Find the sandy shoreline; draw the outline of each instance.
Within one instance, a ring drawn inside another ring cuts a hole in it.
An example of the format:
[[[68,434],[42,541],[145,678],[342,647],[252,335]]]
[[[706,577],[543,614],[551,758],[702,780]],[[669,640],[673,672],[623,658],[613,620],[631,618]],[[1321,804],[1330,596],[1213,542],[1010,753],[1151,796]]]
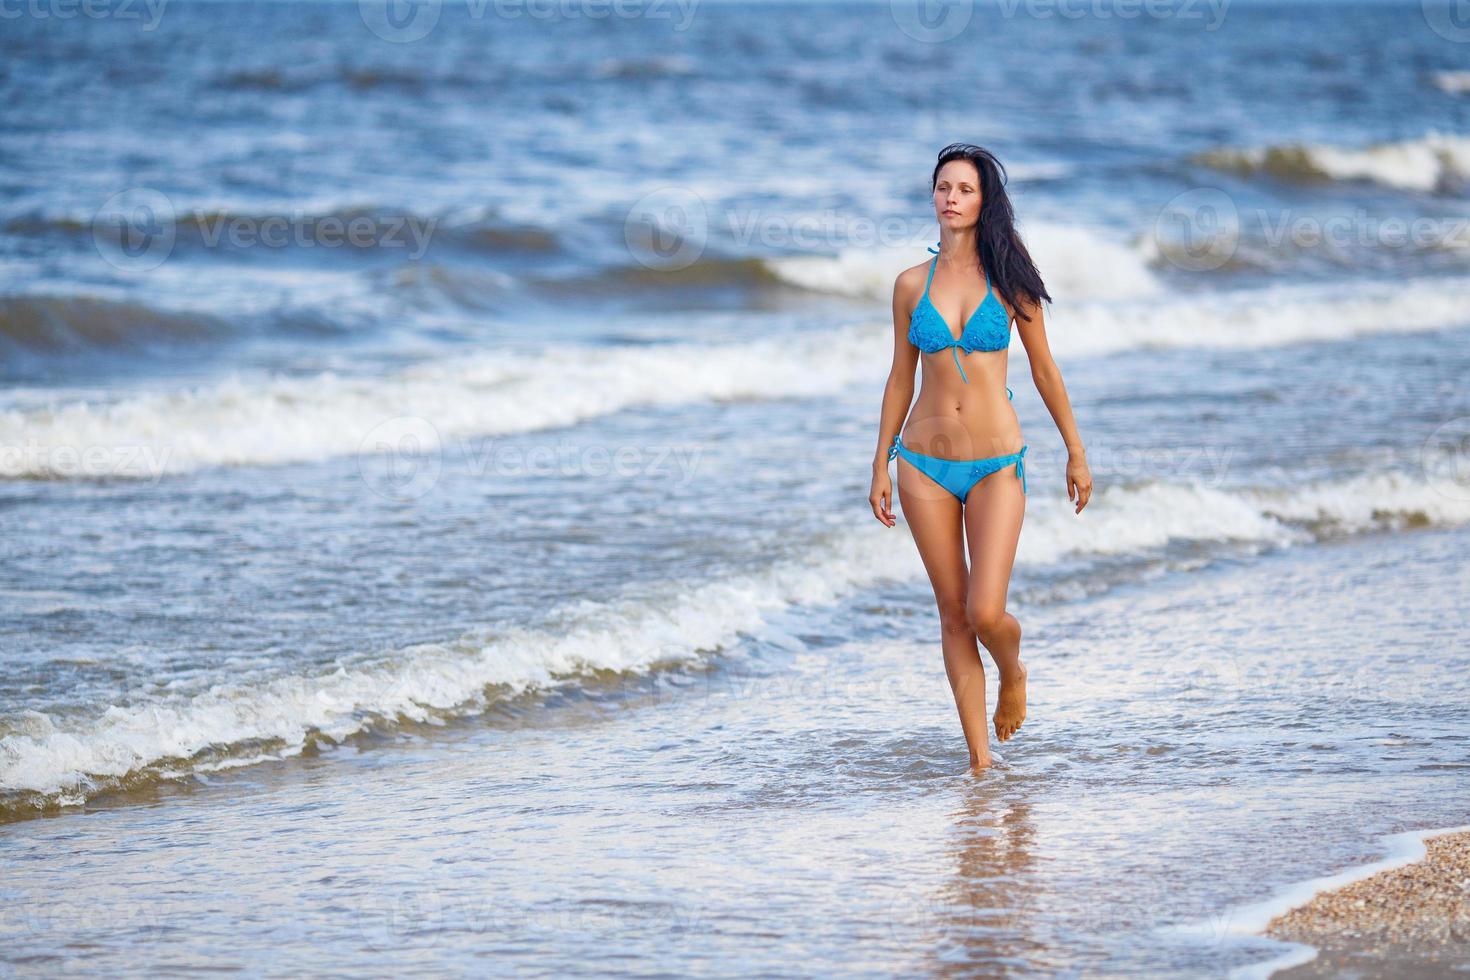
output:
[[[1338,887],[1320,892],[1307,902],[1271,918],[1263,932],[1273,938],[1310,944],[1320,951],[1314,960],[1271,974],[1278,978],[1300,978],[1351,973],[1362,976],[1430,977],[1463,971],[1470,962],[1470,831],[1458,830],[1426,837],[1424,858],[1382,871]]]

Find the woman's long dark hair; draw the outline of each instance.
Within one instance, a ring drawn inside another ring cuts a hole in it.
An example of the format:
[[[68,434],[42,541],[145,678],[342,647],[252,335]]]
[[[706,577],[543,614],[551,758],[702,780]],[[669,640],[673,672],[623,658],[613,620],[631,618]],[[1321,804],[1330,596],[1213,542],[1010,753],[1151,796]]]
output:
[[[1027,320],[1016,301],[1018,296],[1027,298],[1035,305],[1051,300],[1033,260],[1015,228],[1014,210],[1005,188],[1005,169],[991,152],[979,146],[965,143],[954,143],[940,151],[931,180],[931,194],[937,184],[938,174],[947,162],[959,159],[969,160],[977,170],[982,198],[976,238],[976,245],[980,262],[990,279],[993,289],[1009,302],[1018,315]]]

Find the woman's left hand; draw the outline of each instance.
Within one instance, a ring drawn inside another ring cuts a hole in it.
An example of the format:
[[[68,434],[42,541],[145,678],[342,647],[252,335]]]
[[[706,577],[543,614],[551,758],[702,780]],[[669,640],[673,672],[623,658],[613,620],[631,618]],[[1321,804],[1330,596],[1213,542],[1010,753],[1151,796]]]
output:
[[[1069,453],[1066,476],[1067,482],[1068,498],[1076,502],[1075,513],[1080,513],[1090,499],[1093,485],[1091,474],[1083,451]]]

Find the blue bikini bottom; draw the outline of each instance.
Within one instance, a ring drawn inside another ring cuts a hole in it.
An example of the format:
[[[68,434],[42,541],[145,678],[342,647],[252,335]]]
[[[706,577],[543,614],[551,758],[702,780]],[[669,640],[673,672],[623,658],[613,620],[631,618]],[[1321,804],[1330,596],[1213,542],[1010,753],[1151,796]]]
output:
[[[888,454],[889,461],[900,454],[919,470],[963,502],[971,489],[987,476],[1014,464],[1022,484],[1023,494],[1027,493],[1024,465],[1025,445],[1016,453],[988,458],[969,460],[950,460],[917,453],[902,445],[897,433]]]

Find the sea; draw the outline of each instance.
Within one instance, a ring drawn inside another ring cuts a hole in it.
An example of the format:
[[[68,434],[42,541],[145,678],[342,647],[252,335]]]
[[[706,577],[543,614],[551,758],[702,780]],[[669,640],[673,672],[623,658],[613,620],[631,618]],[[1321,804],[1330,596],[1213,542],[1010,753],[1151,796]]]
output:
[[[1392,836],[1467,823],[1470,759],[1470,28],[1452,3],[1050,0],[737,3],[712,0],[9,0],[0,19],[0,976],[320,975],[1141,977],[1263,975],[1292,948],[1240,925],[1292,886],[1384,858]],[[1015,335],[1008,376],[1028,447],[1028,505],[1008,601],[1022,627],[1030,712],[989,771],[972,773],[943,667],[934,598],[907,526],[882,527],[866,501],[893,341],[892,280],[939,239],[928,182],[941,147],[981,143],[1004,163],[1019,228],[1051,294],[1045,336],[1067,386],[1096,486],[1080,515],[1066,495],[1064,447]]]

